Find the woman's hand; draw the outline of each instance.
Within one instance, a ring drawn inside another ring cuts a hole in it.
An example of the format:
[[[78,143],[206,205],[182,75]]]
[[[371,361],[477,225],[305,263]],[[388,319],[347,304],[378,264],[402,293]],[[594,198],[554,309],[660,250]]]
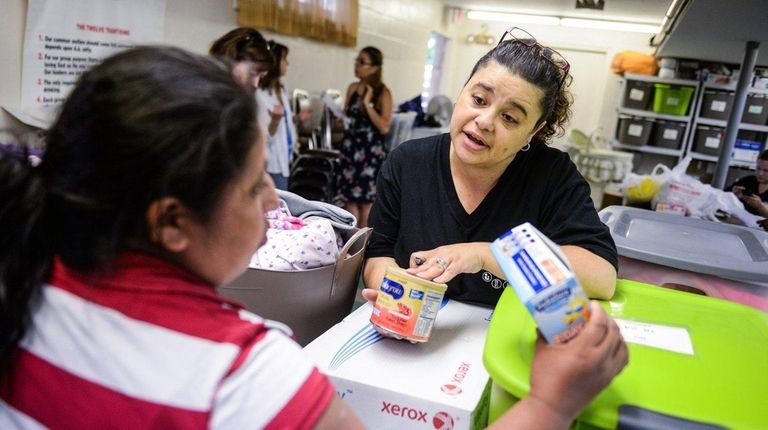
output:
[[[267,110],[270,116],[273,121],[277,120],[281,120],[285,113],[285,111],[282,105],[280,104],[275,104],[271,110]]]
[[[362,98],[363,102],[365,106],[372,102],[373,93],[373,89],[372,88],[369,84],[365,84],[364,87]]]
[[[439,283],[445,283],[451,280],[460,273],[475,273],[485,268],[485,262],[492,257],[490,250],[490,244],[486,242],[475,242],[473,243],[462,243],[442,246],[428,251],[418,251],[411,254],[407,271],[412,274]]]
[[[559,345],[548,345],[542,338],[538,339],[531,371],[531,389],[529,396],[549,405],[552,410],[560,413],[571,421],[596,396],[600,393],[625,366],[628,362],[628,350],[617,325],[596,301],[590,303],[591,317],[577,336],[567,343]]]

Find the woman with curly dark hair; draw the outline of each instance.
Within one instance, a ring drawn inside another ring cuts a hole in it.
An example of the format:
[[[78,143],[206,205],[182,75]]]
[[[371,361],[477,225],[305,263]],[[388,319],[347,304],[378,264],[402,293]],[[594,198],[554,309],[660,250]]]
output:
[[[490,251],[489,243],[511,228],[524,222],[530,222],[563,248],[585,290],[591,297],[607,299],[614,294],[617,260],[615,246],[608,230],[600,220],[590,197],[590,187],[565,152],[546,146],[553,135],[561,134],[570,116],[571,105],[569,64],[557,51],[542,45],[522,29],[511,27],[502,37],[500,43],[477,62],[455,105],[450,124],[450,133],[403,143],[390,153],[379,174],[377,185],[378,194],[370,215],[370,224],[374,231],[368,250],[364,275],[367,287],[378,288],[387,266],[396,264],[419,276],[449,285],[448,296],[459,300],[492,305],[496,303],[506,282]]]

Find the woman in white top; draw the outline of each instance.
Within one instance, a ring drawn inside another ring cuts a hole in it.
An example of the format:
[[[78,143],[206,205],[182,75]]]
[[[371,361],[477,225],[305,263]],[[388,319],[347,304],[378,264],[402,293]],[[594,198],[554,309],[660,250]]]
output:
[[[272,40],[269,43],[270,50],[275,59],[275,64],[260,81],[257,96],[259,111],[259,121],[266,130],[268,149],[269,155],[267,165],[267,172],[271,175],[276,187],[283,190],[288,190],[288,181],[293,153],[297,140],[297,134],[287,92],[279,79],[286,74],[288,65],[287,55],[289,51],[287,47]]]

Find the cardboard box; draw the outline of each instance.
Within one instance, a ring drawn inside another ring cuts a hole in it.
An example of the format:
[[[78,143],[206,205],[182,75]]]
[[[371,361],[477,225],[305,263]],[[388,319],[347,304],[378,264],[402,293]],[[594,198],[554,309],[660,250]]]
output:
[[[368,427],[374,429],[473,429],[486,427],[490,387],[489,376],[483,365],[482,356],[487,329],[492,313],[490,309],[448,300],[438,313],[429,342],[416,344],[382,337],[369,321],[373,307],[368,302],[305,347],[303,352],[327,375],[335,386],[338,394],[357,414]]]
[[[760,142],[743,139],[736,139],[732,153],[732,160],[752,163],[756,163],[759,155],[762,150],[762,145]]]
[[[515,227],[492,242],[491,250],[509,284],[536,321],[538,328],[550,344],[554,344],[566,342],[577,333],[580,326],[589,319],[589,300],[581,287],[566,258],[557,245],[532,225],[527,222]]]

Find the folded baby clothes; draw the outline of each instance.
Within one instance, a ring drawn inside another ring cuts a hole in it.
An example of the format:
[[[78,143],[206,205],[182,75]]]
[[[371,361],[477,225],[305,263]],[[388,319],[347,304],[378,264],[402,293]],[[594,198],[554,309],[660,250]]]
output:
[[[265,216],[271,229],[288,230],[298,230],[307,225],[307,223],[300,218],[292,216],[286,207],[281,202],[281,206],[274,210],[266,213]]]
[[[339,255],[340,248],[339,240],[329,219],[313,218],[302,221],[306,224],[298,229],[288,229],[268,228],[267,233],[267,242],[253,256],[249,267],[270,270],[304,270],[334,264]]]

